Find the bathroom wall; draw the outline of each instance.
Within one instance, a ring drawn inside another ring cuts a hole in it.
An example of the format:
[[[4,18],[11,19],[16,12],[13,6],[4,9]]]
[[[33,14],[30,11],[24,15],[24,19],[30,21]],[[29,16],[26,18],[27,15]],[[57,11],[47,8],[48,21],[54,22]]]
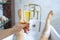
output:
[[[42,16],[42,21],[46,21],[45,20],[47,16],[49,11],[52,10],[53,10],[54,14],[53,19],[52,17],[52,21],[59,17],[60,19],[59,14],[60,16],[60,9],[59,11],[60,7],[60,0],[17,0],[19,1],[15,0],[15,19],[16,23],[17,23],[19,19],[17,13],[18,13],[18,9],[22,8],[23,9],[25,4],[33,3],[34,5],[34,3],[40,5],[42,9],[42,14],[41,12]],[[17,20],[16,21],[16,19],[17,19]]]
[[[19,10],[21,5],[20,4],[20,0],[16,1],[18,0],[15,0],[15,23],[17,23],[19,19],[18,16],[18,8]],[[17,20],[16,21],[16,19],[17,19]]]

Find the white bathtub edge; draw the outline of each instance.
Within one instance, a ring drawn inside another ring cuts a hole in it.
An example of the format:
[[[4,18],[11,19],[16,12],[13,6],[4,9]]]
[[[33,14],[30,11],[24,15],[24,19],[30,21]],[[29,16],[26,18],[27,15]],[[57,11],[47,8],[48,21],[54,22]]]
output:
[[[52,29],[57,36],[58,37],[60,38],[60,36],[57,32],[53,27],[54,26],[50,25],[51,27],[51,31]]]

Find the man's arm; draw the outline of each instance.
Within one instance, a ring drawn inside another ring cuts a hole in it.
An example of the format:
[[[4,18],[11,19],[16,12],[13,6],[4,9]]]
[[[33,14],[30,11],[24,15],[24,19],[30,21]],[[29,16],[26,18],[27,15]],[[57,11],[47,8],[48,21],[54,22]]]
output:
[[[0,40],[12,34],[14,34],[20,31],[22,31],[20,30],[27,26],[26,24],[19,24],[17,25],[16,25],[12,28],[7,29],[3,30],[0,30]]]
[[[16,33],[15,29],[13,28],[9,28],[11,29],[0,30],[0,40],[14,33]]]

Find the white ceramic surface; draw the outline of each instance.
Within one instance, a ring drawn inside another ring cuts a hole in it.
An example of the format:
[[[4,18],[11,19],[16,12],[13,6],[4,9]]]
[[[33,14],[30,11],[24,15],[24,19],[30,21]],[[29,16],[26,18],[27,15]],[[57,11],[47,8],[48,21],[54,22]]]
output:
[[[59,30],[55,29],[52,25],[51,30],[51,40],[60,40],[60,32],[59,29],[60,31],[59,27],[57,27],[58,29]],[[58,31],[59,31],[59,32],[58,33]]]
[[[30,21],[30,31],[36,31],[34,32],[39,31],[40,25],[40,21],[38,20],[33,20],[35,19],[31,20]]]

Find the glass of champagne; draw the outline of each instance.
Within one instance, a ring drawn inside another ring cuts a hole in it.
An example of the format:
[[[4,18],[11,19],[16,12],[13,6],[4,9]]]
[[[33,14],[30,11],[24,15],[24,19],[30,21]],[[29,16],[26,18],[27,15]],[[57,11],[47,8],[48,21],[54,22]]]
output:
[[[25,5],[23,14],[24,18],[23,16],[24,21],[28,23],[29,24],[31,13],[29,9],[29,6]],[[27,26],[28,30],[27,33],[29,30],[29,26],[28,28]]]

